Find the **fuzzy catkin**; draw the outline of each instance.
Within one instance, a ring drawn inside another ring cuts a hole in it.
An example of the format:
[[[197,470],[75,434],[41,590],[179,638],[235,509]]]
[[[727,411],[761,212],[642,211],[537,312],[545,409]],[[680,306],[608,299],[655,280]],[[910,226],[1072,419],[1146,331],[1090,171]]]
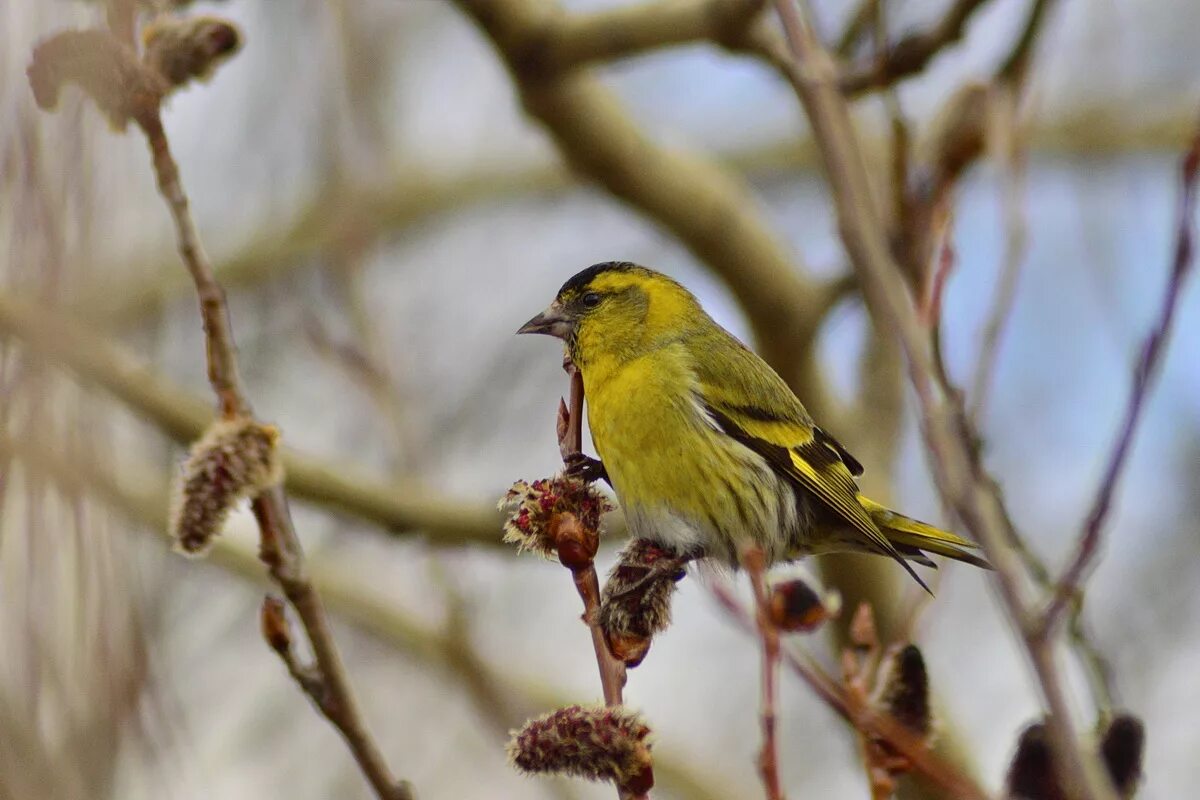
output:
[[[277,429],[246,418],[216,420],[192,447],[176,481],[171,514],[171,532],[180,551],[190,555],[202,554],[220,532],[229,513],[241,500],[254,497],[282,480],[283,468],[277,445],[279,434]]]
[[[571,705],[530,720],[521,729],[512,731],[507,749],[510,761],[520,771],[533,774],[554,773],[600,781],[611,781],[622,787],[635,786],[641,791],[647,791],[652,782],[649,729],[638,714],[624,707],[587,706]]]
[[[145,64],[159,73],[174,87],[180,87],[193,80],[206,80],[218,65],[236,53],[241,46],[242,34],[236,25],[219,17],[201,16],[180,18],[163,16],[145,28],[142,37],[145,50],[143,60]]]
[[[880,703],[885,711],[889,713],[900,723],[911,731],[925,738],[932,732],[933,726],[929,692],[929,681],[923,657],[918,647],[910,643],[887,659],[886,672]]]
[[[104,30],[63,30],[35,46],[27,75],[37,105],[44,110],[52,110],[56,107],[61,89],[65,84],[76,84],[90,97],[116,130],[124,130],[130,120],[143,120],[157,113],[162,98],[170,88],[167,82],[158,72],[141,63],[132,49]]]
[[[649,638],[667,628],[671,621],[671,599],[683,574],[681,559],[646,539],[635,539],[626,544],[621,550],[604,586],[599,615],[599,625],[610,636],[629,635]]]
[[[517,545],[518,553],[529,550],[550,558],[555,557],[557,546],[553,521],[557,516],[566,513],[572,513],[581,525],[592,531],[599,531],[601,514],[613,509],[611,504],[597,489],[577,478],[561,475],[529,482],[521,480],[515,482],[498,504],[498,509],[506,514],[503,541]]]

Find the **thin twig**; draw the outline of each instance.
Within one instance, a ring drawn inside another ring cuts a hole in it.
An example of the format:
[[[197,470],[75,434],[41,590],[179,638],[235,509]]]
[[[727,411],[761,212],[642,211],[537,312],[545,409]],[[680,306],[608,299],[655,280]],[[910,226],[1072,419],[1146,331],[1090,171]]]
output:
[[[584,607],[583,622],[589,627],[601,682],[604,701],[607,706],[623,705],[623,690],[626,680],[626,667],[623,661],[616,658],[610,650],[605,634],[599,623],[599,612],[601,601],[600,585],[594,562],[589,558],[583,566],[571,568],[573,580]],[[584,390],[582,375],[569,358],[564,358],[563,367],[570,377],[570,391],[568,404],[560,403],[558,422],[558,436],[560,452],[565,462],[573,454],[582,452],[582,425]],[[629,795],[618,786],[618,795],[626,800],[638,800],[649,795]]]
[[[765,577],[766,568],[764,554],[756,545],[744,549],[740,555],[740,559],[749,576],[755,600],[755,621],[762,647],[762,675],[760,712],[763,739],[759,757],[758,765],[767,800],[784,800],[785,796],[781,784],[778,767],[777,723],[776,699],[780,658],[780,636],[778,630],[769,617],[769,600]]]
[[[1192,270],[1194,253],[1193,222],[1198,176],[1200,172],[1200,130],[1198,128],[1181,162],[1181,190],[1172,264],[1159,314],[1141,347],[1123,419],[1095,498],[1082,529],[1075,553],[1055,586],[1054,596],[1041,618],[1039,634],[1044,637],[1052,636],[1069,604],[1082,602],[1082,584],[1091,570],[1101,542],[1105,522],[1136,433],[1148,395],[1161,363],[1184,283]]]
[[[322,603],[306,574],[302,549],[293,527],[284,491],[278,485],[258,496],[251,504],[261,533],[260,556],[296,612],[306,632],[315,660],[313,678],[302,680],[294,665],[284,658],[285,664],[322,714],[338,729],[380,800],[410,800],[413,796],[409,783],[395,780],[362,716],[331,633]],[[195,282],[204,326],[209,379],[225,418],[250,414],[250,407],[241,385],[234,341],[223,291],[214,278],[212,269],[198,235],[159,114],[155,113],[138,119],[148,141],[160,193],[166,200],[175,224],[180,255]]]
[[[594,563],[589,563],[586,567],[572,573],[576,588],[584,605],[583,621],[588,625],[592,637],[606,705],[621,705],[623,701],[622,693],[626,678],[625,664],[614,657],[608,646],[606,637],[598,622],[598,615],[600,604],[600,586]],[[560,427],[560,450],[565,460],[570,454],[582,452],[582,414],[584,395],[582,376],[573,364],[565,362],[564,367],[570,376],[570,394],[569,405],[564,407],[566,413],[559,418],[566,423]]]
[[[871,709],[854,704],[838,684],[821,670],[808,656],[790,647],[781,648],[781,659],[826,705],[854,728],[868,733],[885,741],[912,763],[914,769],[958,800],[991,800],[988,793],[930,749],[927,744],[889,715],[875,713]],[[719,605],[742,630],[752,635],[759,635],[755,618],[743,606],[727,585],[719,580],[709,584],[709,590]]]
[[[1027,244],[1027,223],[1022,202],[1026,161],[1024,148],[1019,145],[1016,117],[1015,99],[1012,93],[998,87],[997,92],[1004,91],[1003,118],[988,128],[990,132],[1003,134],[1002,140],[992,149],[999,154],[1002,164],[1002,204],[1006,239],[1000,278],[993,304],[983,331],[970,393],[971,405],[970,415],[977,425],[983,416],[1005,326],[1012,314]]]
[[[904,78],[921,72],[935,56],[948,46],[963,37],[967,23],[971,17],[988,0],[954,0],[937,23],[928,30],[906,36],[889,48],[885,59],[879,61],[873,57],[863,64],[845,72],[839,79],[840,86],[847,95],[852,95],[873,89],[888,86]]]

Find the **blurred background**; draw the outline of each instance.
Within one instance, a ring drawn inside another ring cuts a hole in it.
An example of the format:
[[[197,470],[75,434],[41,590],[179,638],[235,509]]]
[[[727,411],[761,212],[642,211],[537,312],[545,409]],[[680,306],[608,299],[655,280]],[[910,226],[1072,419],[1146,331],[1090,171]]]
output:
[[[298,530],[323,587],[351,678],[391,765],[427,798],[610,797],[611,788],[522,778],[504,763],[506,730],[553,705],[600,698],[595,664],[573,586],[561,567],[500,548],[495,502],[514,479],[546,476],[558,467],[553,413],[566,384],[555,342],[511,335],[576,271],[599,260],[631,260],[664,270],[694,290],[717,320],[750,342],[766,327],[730,288],[730,277],[655,215],[611,197],[601,181],[573,178],[552,138],[524,114],[511,77],[485,34],[450,0],[236,0],[188,9],[235,19],[245,48],[210,80],[172,97],[164,118],[204,242],[227,286],[248,389],[257,412],[319,471],[293,505]],[[103,24],[103,9],[82,2],[9,0],[0,6],[0,657],[0,798],[361,798],[369,791],[333,729],[313,711],[259,635],[253,520],[245,510],[231,520],[221,557],[194,563],[172,553],[163,532],[168,490],[193,423],[210,408],[199,319],[140,133],[116,134],[77,89],[65,92],[55,115],[37,110],[24,75],[34,43],[60,29]],[[994,307],[1008,277],[1015,289],[980,418],[987,461],[1033,550],[1054,567],[1063,562],[1091,501],[1125,401],[1138,343],[1158,312],[1177,222],[1178,158],[1200,108],[1199,5],[1189,0],[1049,2],[1020,97],[952,191],[953,270],[945,294],[943,340],[951,376],[970,393]],[[1143,798],[1185,797],[1200,780],[1200,685],[1200,573],[1200,287],[1186,287],[1169,351],[1118,497],[1084,618],[1112,671],[1117,705],[1143,717],[1149,737]],[[646,137],[673,152],[690,152],[744,181],[748,208],[803,280],[819,286],[847,272],[826,189],[793,91],[761,61],[696,43],[584,68]],[[756,797],[758,647],[725,618],[696,574],[682,582],[673,624],[631,676],[625,695],[654,725],[661,797]],[[984,573],[947,564],[912,633],[925,651],[947,748],[988,787],[999,787],[1018,732],[1040,712],[1036,688]],[[790,373],[785,346],[771,360],[867,467],[867,482],[913,516],[943,521],[900,372],[852,289],[828,303],[813,346],[820,387]],[[852,733],[797,680],[783,678],[782,776],[795,797],[866,797]],[[895,93],[918,140],[963,81],[988,79],[1010,50],[1031,8],[1026,0],[990,0],[970,17],[963,35]],[[872,597],[883,619],[909,619],[917,596],[890,565],[808,563],[849,598]],[[895,36],[931,25],[947,5],[937,0],[889,0],[888,26]],[[881,152],[889,137],[888,102],[866,95],[856,106],[865,147]],[[822,36],[836,42],[855,4],[816,3]],[[1064,650],[1081,720],[1095,715],[1084,666]],[[832,670],[837,667],[835,633],[805,643]],[[395,505],[420,509],[424,525],[398,525]],[[617,0],[573,0],[570,12],[596,13]],[[70,324],[74,338],[34,324],[51,318]]]

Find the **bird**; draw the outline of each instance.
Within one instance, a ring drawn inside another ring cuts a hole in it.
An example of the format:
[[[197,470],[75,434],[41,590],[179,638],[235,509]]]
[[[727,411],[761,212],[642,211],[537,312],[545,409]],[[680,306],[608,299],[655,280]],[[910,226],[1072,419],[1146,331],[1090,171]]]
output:
[[[691,292],[667,275],[633,263],[613,261],[591,265],[564,282],[550,306],[520,327],[517,334],[544,334],[563,340],[568,357],[581,374],[592,441],[599,459],[576,454],[568,464],[568,472],[590,481],[604,479],[611,485],[632,535],[681,554],[723,562],[736,570],[747,547],[759,547],[768,566],[834,552],[872,553],[892,558],[926,590],[930,589],[908,562],[934,567],[933,554],[990,569],[971,541],[897,512],[862,495],[856,482],[864,466],[826,430],[819,427],[785,381],[761,358],[711,318]]]

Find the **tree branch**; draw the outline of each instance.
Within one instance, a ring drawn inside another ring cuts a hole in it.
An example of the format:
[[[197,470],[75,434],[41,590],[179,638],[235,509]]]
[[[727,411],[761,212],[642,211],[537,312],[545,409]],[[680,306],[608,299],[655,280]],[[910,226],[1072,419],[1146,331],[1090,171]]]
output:
[[[1007,612],[1023,638],[1051,713],[1048,722],[1064,786],[1074,786],[1094,800],[1107,800],[1114,794],[1095,757],[1085,752],[1077,738],[1052,649],[1031,635],[1029,609],[1022,580],[1022,562],[1005,542],[1007,517],[994,482],[978,462],[969,423],[951,388],[940,384],[925,334],[918,323],[910,295],[883,234],[845,99],[840,92],[833,62],[814,37],[791,0],[775,0],[785,28],[792,61],[788,73],[817,138],[835,202],[841,237],[861,279],[869,309],[897,334],[908,361],[910,376],[922,409],[924,431],[940,493],[973,532],[994,566]]]
[[[394,778],[364,720],[333,638],[321,600],[306,573],[303,551],[291,521],[286,495],[281,487],[275,485],[252,499],[252,507],[261,532],[260,557],[296,612],[306,632],[315,660],[312,680],[300,680],[298,684],[341,735],[380,800],[413,800],[411,785]],[[167,203],[175,224],[180,255],[195,284],[204,326],[209,381],[219,401],[222,415],[226,420],[252,414],[240,380],[235,344],[223,291],[213,276],[213,272],[198,235],[158,111],[136,119],[147,139],[160,192]],[[284,659],[291,672],[298,676],[291,661]]]
[[[905,36],[895,44],[887,47],[881,58],[870,57],[866,62],[841,73],[837,80],[842,92],[850,96],[891,85],[905,78],[920,73],[943,50],[963,37],[967,23],[975,12],[989,0],[954,0],[937,23],[928,30]]]
[[[764,5],[765,0],[652,0],[641,4],[626,5],[594,12],[556,16],[546,25],[542,35],[531,40],[528,61],[548,73],[561,72],[598,62],[607,62],[641,54],[656,49],[694,43],[724,43],[734,40]]]

